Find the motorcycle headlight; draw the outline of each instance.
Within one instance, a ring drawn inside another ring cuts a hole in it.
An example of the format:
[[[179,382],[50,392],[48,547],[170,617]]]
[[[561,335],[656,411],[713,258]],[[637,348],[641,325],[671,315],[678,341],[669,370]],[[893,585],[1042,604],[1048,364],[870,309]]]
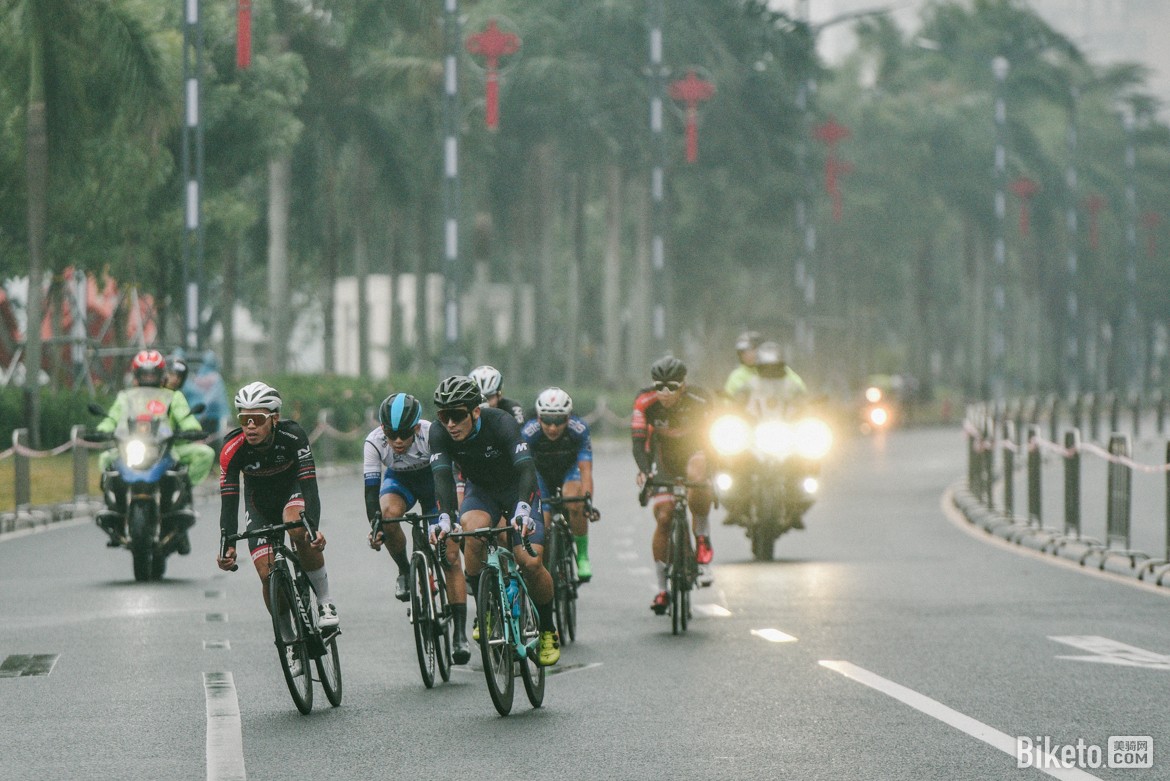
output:
[[[715,478],[715,483],[718,490],[722,492],[728,492],[732,487],[734,482],[732,476],[727,473],[718,473]]]
[[[791,454],[794,448],[794,433],[791,426],[781,420],[770,420],[760,423],[755,430],[755,445],[760,451],[777,458],[784,458]]]
[[[801,457],[811,460],[819,460],[828,454],[832,444],[832,431],[826,423],[816,418],[806,418],[798,423],[795,428],[796,449]]]
[[[713,423],[709,432],[709,438],[713,447],[720,456],[735,456],[746,450],[751,443],[751,434],[750,427],[746,421],[736,415],[726,415],[719,418]]]
[[[146,458],[147,446],[142,440],[132,439],[126,443],[125,452],[125,458],[127,465],[132,468],[136,468],[142,465]]]
[[[870,409],[868,414],[869,422],[874,426],[879,428],[885,426],[889,419],[889,414],[887,408],[880,406],[875,406]]]

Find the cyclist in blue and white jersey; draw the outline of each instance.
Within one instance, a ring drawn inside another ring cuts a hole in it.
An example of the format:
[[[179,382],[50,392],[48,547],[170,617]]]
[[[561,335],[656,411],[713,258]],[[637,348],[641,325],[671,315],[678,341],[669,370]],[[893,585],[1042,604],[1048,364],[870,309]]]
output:
[[[522,434],[529,447],[536,465],[541,500],[551,498],[555,489],[559,487],[563,497],[579,497],[593,492],[592,451],[589,428],[585,421],[572,413],[572,400],[568,393],[557,387],[550,387],[539,393],[535,404],[537,417],[527,421],[522,429]],[[570,528],[575,538],[577,553],[577,572],[580,582],[588,582],[591,578],[591,565],[588,554],[588,540],[589,522],[585,515],[582,503],[576,502],[567,505]],[[546,508],[545,515],[546,524],[552,520]]]
[[[422,420],[422,405],[414,396],[403,393],[387,396],[378,409],[379,426],[371,431],[364,442],[364,494],[367,520],[371,522],[378,511],[384,519],[401,517],[417,503],[424,514],[437,512],[434,481],[431,472],[428,439],[431,422]],[[453,613],[454,632],[452,658],[455,664],[465,664],[471,658],[466,633],[466,591],[457,545],[448,545],[446,552],[451,574],[446,580],[448,597]],[[371,548],[378,550],[384,543],[398,570],[395,597],[401,601],[409,601],[408,573],[409,569],[405,531],[399,523],[385,523],[378,533],[371,531],[368,538]]]

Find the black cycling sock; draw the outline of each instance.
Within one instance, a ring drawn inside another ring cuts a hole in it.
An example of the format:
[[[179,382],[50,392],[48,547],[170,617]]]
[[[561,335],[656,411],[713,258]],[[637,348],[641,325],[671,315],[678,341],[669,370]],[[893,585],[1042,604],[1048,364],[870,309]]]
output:
[[[400,575],[408,575],[410,565],[405,550],[401,551],[391,551],[391,556],[398,568]]]
[[[552,600],[542,605],[536,605],[539,626],[541,633],[555,631],[553,601]]]
[[[467,606],[465,602],[461,604],[453,604],[450,606],[452,610],[454,635],[457,637],[466,637],[466,626]]]

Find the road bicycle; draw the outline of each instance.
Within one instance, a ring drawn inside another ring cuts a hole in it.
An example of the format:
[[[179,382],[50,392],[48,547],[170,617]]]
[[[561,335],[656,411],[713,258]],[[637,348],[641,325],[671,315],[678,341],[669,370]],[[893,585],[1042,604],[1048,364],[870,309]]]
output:
[[[424,685],[428,689],[434,687],[436,667],[443,682],[450,681],[452,663],[452,634],[453,612],[448,602],[445,571],[449,565],[443,552],[431,544],[428,538],[430,522],[438,518],[438,514],[420,514],[410,513],[393,519],[384,519],[377,512],[371,522],[371,527],[376,537],[382,530],[383,524],[398,523],[411,525],[412,545],[409,574],[410,599],[408,613],[413,629],[420,671]]]
[[[554,617],[561,643],[566,645],[576,639],[577,601],[578,589],[581,584],[577,570],[577,551],[575,539],[568,521],[568,504],[583,503],[583,512],[590,521],[596,520],[599,514],[591,504],[591,496],[588,492],[584,496],[564,497],[558,488],[551,498],[542,501],[542,505],[551,513],[545,559],[554,583]]]
[[[673,505],[669,536],[669,544],[666,569],[669,599],[668,611],[672,620],[672,634],[677,635],[685,632],[691,617],[691,591],[698,586],[699,569],[691,539],[691,531],[688,513],[687,490],[693,488],[710,488],[709,481],[689,482],[683,476],[672,480],[658,480],[652,478],[646,481],[642,493],[643,505],[653,487],[670,488]]]
[[[486,527],[478,530],[453,532],[446,536],[450,539],[478,538],[487,545],[486,566],[480,574],[476,601],[480,651],[486,680],[493,703],[500,715],[508,715],[512,707],[517,667],[529,700],[534,708],[539,708],[543,701],[545,685],[545,670],[538,662],[540,630],[536,612],[512,550],[501,541],[501,537],[509,535],[510,528]],[[535,551],[526,540],[523,545],[530,555],[535,556]]]
[[[221,559],[229,548],[244,539],[266,539],[270,546],[267,586],[276,647],[286,683],[295,705],[302,714],[309,714],[313,703],[313,680],[318,680],[331,706],[338,707],[342,700],[342,677],[337,642],[341,633],[338,627],[318,628],[316,599],[309,580],[293,551],[285,545],[285,531],[299,527],[306,528],[310,542],[316,538],[303,513],[299,520],[257,528],[237,534],[221,536]],[[311,673],[310,660],[314,662],[318,676],[314,679]]]

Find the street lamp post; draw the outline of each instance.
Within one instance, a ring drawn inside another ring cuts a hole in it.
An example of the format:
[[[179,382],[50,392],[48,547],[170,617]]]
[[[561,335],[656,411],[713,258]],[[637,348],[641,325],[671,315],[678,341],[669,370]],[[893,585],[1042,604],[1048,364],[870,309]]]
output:
[[[444,219],[443,243],[444,313],[444,343],[439,362],[440,376],[445,377],[464,371],[464,361],[459,355],[459,286],[458,274],[460,187],[458,159],[459,111],[458,94],[458,60],[461,40],[457,0],[445,0],[443,29],[445,38],[444,87],[442,114],[444,141],[443,197]],[[426,280],[421,278],[414,282],[425,290]],[[420,343],[425,343],[425,333],[417,335]]]
[[[182,172],[185,188],[184,231],[182,245],[182,279],[185,297],[185,345],[192,351],[199,349],[201,340],[200,297],[203,280],[203,267],[204,233],[201,217],[201,211],[204,159],[202,112],[200,102],[201,94],[203,31],[200,16],[200,0],[185,0],[185,9],[183,31],[183,69],[185,104],[185,116],[182,131]]]
[[[649,59],[648,72],[650,83],[651,179],[650,185],[651,205],[651,258],[653,299],[652,310],[652,335],[656,354],[661,354],[666,349],[666,302],[668,294],[664,244],[665,210],[664,198],[665,182],[665,149],[663,133],[665,87],[667,70],[663,64],[663,34],[664,0],[648,0],[649,42]]]
[[[1136,193],[1135,117],[1132,107],[1125,106],[1122,113],[1126,139],[1125,154],[1125,235],[1126,247],[1125,266],[1126,308],[1121,337],[1125,340],[1125,351],[1126,361],[1124,382],[1130,394],[1144,390],[1144,374],[1140,359],[1139,346],[1142,333],[1138,316],[1136,299],[1137,295],[1137,221],[1138,215]]]
[[[1065,385],[1069,396],[1074,397],[1079,391],[1081,380],[1081,365],[1078,314],[1079,307],[1077,285],[1078,266],[1077,163],[1078,134],[1077,125],[1077,104],[1080,91],[1073,85],[1071,92],[1069,123],[1067,135],[1066,202],[1066,225],[1067,247],[1066,266],[1067,284],[1065,314],[1065,361],[1066,367]]]
[[[1005,367],[1006,339],[1005,334],[1006,298],[1005,287],[1006,265],[1006,251],[1004,226],[1006,213],[1006,107],[1004,95],[1004,86],[1010,65],[1006,58],[998,55],[991,64],[995,81],[994,110],[996,142],[994,175],[995,183],[994,207],[995,215],[994,262],[991,284],[992,288],[992,312],[990,356],[991,366],[991,395],[997,407],[1003,403],[1005,395]]]

